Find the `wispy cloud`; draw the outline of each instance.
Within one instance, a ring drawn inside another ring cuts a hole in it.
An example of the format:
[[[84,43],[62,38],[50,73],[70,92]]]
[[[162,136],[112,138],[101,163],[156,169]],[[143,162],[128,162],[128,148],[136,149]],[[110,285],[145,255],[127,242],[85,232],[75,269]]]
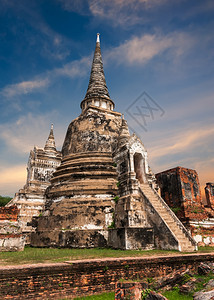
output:
[[[84,57],[79,60],[76,60],[65,64],[61,67],[53,69],[41,74],[36,76],[36,78],[27,81],[23,81],[16,84],[11,84],[6,86],[0,91],[0,95],[7,98],[12,98],[19,95],[24,95],[29,94],[35,92],[40,92],[46,88],[54,82],[60,77],[67,77],[72,78],[85,76],[88,73],[91,62],[90,57]]]
[[[146,34],[140,37],[136,37],[136,36],[117,47],[106,53],[107,59],[113,60],[119,63],[138,64],[142,64],[146,63],[153,58],[167,50],[171,52],[175,59],[191,48],[195,42],[193,37],[188,34],[181,32],[175,32],[167,35],[164,35],[159,33],[155,34]]]
[[[196,146],[199,147],[203,145],[204,145],[204,139],[208,140],[209,142],[209,136],[212,142],[214,134],[214,128],[207,127],[209,128],[198,128],[187,130],[186,128],[181,130],[180,130],[176,135],[174,131],[173,134],[170,138],[169,135],[164,141],[163,139],[161,145],[159,145],[151,149],[150,156],[153,158],[161,158],[161,156],[165,156],[177,154],[179,153],[188,151]]]
[[[65,10],[74,11],[80,14],[86,15],[92,15],[93,17],[101,19],[106,21],[110,21],[112,26],[122,26],[126,24],[126,26],[131,26],[135,24],[144,22],[144,16],[141,15],[145,10],[162,5],[169,0],[86,0],[88,1],[82,0],[59,0]]]
[[[49,81],[48,78],[44,78],[46,79],[40,79],[28,81],[24,81],[16,84],[12,84],[7,86],[2,89],[0,93],[4,96],[7,97],[12,97],[16,95],[28,94],[41,89],[48,86],[49,85]]]
[[[0,125],[0,139],[3,143],[7,145],[8,151],[17,153],[15,155],[22,154],[28,154],[33,147],[35,145],[40,147],[44,147],[44,145],[49,133],[50,124],[55,120],[56,120],[58,115],[56,111],[53,111],[45,114],[35,115],[29,113],[19,118],[14,122],[9,122],[5,124]],[[54,131],[58,132],[56,142],[57,142],[57,146],[61,146],[62,142],[62,137],[64,137],[64,124],[57,124],[56,129],[55,127]]]
[[[73,61],[64,65],[63,67],[57,68],[50,72],[48,72],[48,75],[53,77],[55,78],[59,76],[63,76],[72,78],[77,77],[81,77],[86,75],[89,70],[89,68],[91,64],[91,57],[84,57],[79,60]]]

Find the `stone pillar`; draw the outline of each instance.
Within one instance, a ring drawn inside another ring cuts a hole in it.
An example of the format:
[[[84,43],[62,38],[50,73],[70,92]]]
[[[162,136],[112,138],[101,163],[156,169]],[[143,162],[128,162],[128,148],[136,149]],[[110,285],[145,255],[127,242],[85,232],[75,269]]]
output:
[[[132,153],[130,153],[130,168],[131,170],[129,171],[134,172],[134,154]]]

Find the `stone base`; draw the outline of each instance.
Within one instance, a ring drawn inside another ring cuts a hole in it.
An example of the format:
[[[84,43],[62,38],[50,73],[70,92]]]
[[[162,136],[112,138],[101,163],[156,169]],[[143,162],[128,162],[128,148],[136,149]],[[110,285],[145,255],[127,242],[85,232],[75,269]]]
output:
[[[5,251],[23,251],[24,249],[25,243],[25,239],[23,235],[21,234],[8,234],[2,235],[4,234],[0,234],[0,252]]]
[[[38,247],[49,247],[80,248],[88,248],[103,247],[107,247],[107,243],[108,231],[106,230],[55,230],[53,231],[33,232],[31,235],[31,246]]]
[[[152,228],[120,228],[116,229],[109,229],[108,247],[109,246],[118,249],[128,250],[135,249],[154,249],[154,233]]]

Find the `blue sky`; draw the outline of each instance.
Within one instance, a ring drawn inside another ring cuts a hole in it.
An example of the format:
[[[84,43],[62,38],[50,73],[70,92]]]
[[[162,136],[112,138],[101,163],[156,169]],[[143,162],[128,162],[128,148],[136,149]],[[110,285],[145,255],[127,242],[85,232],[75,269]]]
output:
[[[48,136],[51,123],[54,123],[54,130],[57,147],[61,149],[68,124],[80,114],[80,103],[84,98],[87,88],[93,52],[95,47],[96,33],[100,33],[101,45],[106,79],[110,95],[116,105],[115,111],[123,112],[130,126],[141,138],[148,151],[150,165],[155,173],[178,165],[195,169],[198,171],[202,189],[205,182],[214,181],[213,171],[214,167],[214,72],[214,2],[207,0],[202,1],[188,0],[75,0],[0,0],[0,103],[1,107],[0,130],[0,194],[12,196],[26,182],[26,168],[29,152],[35,145],[43,147]],[[144,128],[138,124],[146,120],[135,119],[137,106],[143,105],[134,101],[145,91],[154,101],[152,105],[157,105],[153,117],[148,115]],[[126,113],[131,104],[131,114]],[[157,107],[164,111],[163,115]]]

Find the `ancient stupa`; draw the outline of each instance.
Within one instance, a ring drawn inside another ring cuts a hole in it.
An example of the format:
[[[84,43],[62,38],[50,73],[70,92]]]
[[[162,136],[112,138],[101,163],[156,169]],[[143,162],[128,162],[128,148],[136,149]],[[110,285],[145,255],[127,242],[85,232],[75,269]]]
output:
[[[7,205],[7,207],[14,205],[16,205],[19,210],[18,221],[19,219],[19,225],[25,237],[26,244],[29,244],[30,240],[30,235],[33,230],[33,228],[27,224],[31,222],[33,216],[38,216],[44,208],[46,198],[45,196],[45,192],[50,183],[50,179],[53,173],[60,164],[61,160],[61,152],[56,150],[56,148],[53,130],[53,125],[52,123],[49,135],[45,144],[44,149],[36,146],[30,152],[27,168],[27,177],[26,184],[16,193],[14,197]]]
[[[43,247],[104,247],[109,246],[124,249],[151,249],[155,248],[168,249],[177,249],[181,251],[191,251],[196,249],[196,244],[189,233],[156,191],[156,180],[148,164],[147,152],[142,142],[135,134],[130,135],[127,123],[120,113],[114,111],[115,105],[109,94],[105,78],[101,53],[99,35],[98,33],[88,88],[85,97],[80,105],[82,110],[81,115],[71,122],[68,128],[62,149],[62,159],[61,164],[54,173],[50,185],[46,190],[46,199],[45,208],[41,216],[34,218],[32,224],[36,230],[31,236],[31,245]]]

